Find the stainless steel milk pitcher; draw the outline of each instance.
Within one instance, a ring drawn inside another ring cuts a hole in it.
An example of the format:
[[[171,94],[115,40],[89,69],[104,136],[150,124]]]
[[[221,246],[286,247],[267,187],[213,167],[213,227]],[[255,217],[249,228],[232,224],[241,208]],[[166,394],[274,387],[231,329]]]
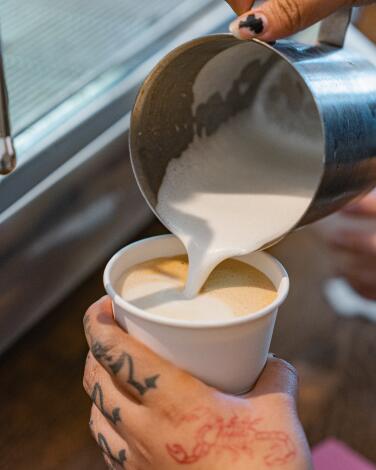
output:
[[[134,107],[131,122],[130,148],[133,168],[141,190],[152,209],[158,214],[156,209],[158,192],[168,163],[172,158],[178,158],[193,140],[195,135],[216,133],[221,124],[254,101],[266,75],[272,68],[281,66],[284,70],[283,79],[279,81],[277,93],[287,95],[285,116],[293,116],[301,98],[300,90],[304,87],[309,95],[312,124],[310,131],[314,133],[319,151],[320,176],[317,182],[317,189],[305,214],[294,228],[302,226],[332,213],[354,198],[363,194],[376,185],[376,68],[366,60],[342,47],[350,16],[351,8],[337,12],[322,23],[317,46],[308,45],[289,40],[282,40],[270,45],[256,39],[244,42],[224,33],[200,38],[180,46],[165,57],[148,76],[141,88]],[[206,81],[215,91],[199,106],[193,106],[193,89],[196,78],[205,66]],[[271,106],[270,115],[273,119],[273,97],[271,93],[265,103]],[[226,88],[225,98],[215,90]]]

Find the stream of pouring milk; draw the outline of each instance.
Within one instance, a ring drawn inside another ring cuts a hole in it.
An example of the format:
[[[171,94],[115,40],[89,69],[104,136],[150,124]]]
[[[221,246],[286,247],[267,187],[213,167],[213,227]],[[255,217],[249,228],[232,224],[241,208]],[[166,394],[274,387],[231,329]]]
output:
[[[196,137],[180,157],[169,162],[158,196],[157,210],[168,227],[185,245],[189,258],[189,272],[185,290],[186,297],[192,297],[197,294],[212,270],[224,259],[258,250],[266,244],[281,237],[293,227],[305,212],[316,190],[321,172],[322,147],[320,130],[315,121],[315,110],[308,92],[301,86],[302,100],[293,110],[285,95],[275,91],[281,81],[286,79],[286,66],[280,62],[265,78],[252,106],[227,120],[213,135]],[[206,79],[210,71],[204,67],[197,79],[194,88],[195,102],[192,110],[209,95]]]

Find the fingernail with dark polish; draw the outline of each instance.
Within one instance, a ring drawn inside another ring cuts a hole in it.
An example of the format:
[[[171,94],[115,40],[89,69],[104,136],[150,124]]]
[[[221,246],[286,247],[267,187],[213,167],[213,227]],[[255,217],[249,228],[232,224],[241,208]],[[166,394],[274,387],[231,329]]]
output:
[[[248,15],[246,19],[242,21],[239,21],[239,28],[249,28],[253,33],[258,34],[262,33],[264,29],[264,26],[262,18],[258,17],[257,17],[253,14],[249,15]]]
[[[251,15],[241,17],[231,23],[230,27],[230,31],[234,34],[234,36],[240,39],[244,39],[251,38],[265,32],[266,23],[266,19],[263,15],[253,14],[249,14]]]

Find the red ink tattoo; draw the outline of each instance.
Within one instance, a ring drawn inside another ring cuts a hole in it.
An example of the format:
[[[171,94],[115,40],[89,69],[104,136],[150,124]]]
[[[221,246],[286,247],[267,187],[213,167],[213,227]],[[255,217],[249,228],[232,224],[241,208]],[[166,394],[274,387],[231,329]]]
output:
[[[260,419],[252,419],[235,415],[228,418],[217,416],[208,409],[200,408],[191,413],[185,415],[176,423],[177,428],[183,425],[193,426],[194,444],[189,449],[186,445],[179,443],[166,444],[167,453],[179,464],[193,464],[204,458],[210,454],[225,451],[231,454],[235,460],[242,455],[253,457],[256,443],[263,443],[267,445],[263,457],[264,462],[267,466],[282,465],[292,460],[296,454],[295,448],[287,433],[280,431],[264,431],[257,429]]]

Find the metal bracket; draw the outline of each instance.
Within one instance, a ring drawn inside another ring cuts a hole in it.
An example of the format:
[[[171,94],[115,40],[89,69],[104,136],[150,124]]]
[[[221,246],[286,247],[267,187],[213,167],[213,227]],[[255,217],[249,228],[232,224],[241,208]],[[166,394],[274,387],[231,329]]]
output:
[[[5,175],[11,172],[16,167],[16,157],[11,135],[11,129],[9,115],[8,97],[7,92],[5,78],[5,74],[2,57],[1,38],[0,39],[0,174]]]
[[[319,32],[318,39],[319,43],[324,44],[330,45],[335,47],[342,48],[344,44],[345,38],[347,31],[351,18],[352,11],[352,7],[345,7],[340,9],[322,21]]]

